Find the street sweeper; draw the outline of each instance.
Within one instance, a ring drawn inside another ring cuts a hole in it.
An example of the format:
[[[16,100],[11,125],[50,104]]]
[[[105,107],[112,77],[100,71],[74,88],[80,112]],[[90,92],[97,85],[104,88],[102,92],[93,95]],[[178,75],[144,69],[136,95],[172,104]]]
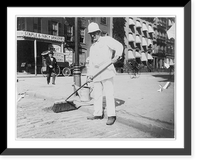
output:
[[[55,102],[52,109],[55,113],[77,109],[73,101],[68,101],[74,94],[79,92],[82,88],[88,84],[88,83],[93,82],[94,111],[93,115],[87,117],[88,120],[104,119],[104,113],[102,103],[103,105],[103,92],[105,93],[106,99],[106,103],[107,115],[108,119],[105,125],[113,125],[116,120],[115,100],[114,97],[114,79],[116,72],[114,65],[122,55],[123,50],[123,46],[121,43],[109,36],[101,37],[101,31],[97,23],[92,22],[88,26],[88,34],[90,35],[92,43],[89,54],[89,65],[87,75],[87,81],[78,88],[70,95],[68,96],[66,100],[62,101]]]
[[[89,82],[93,81],[93,86],[94,86],[93,90],[94,94],[94,112],[92,116],[87,117],[88,120],[103,119],[104,117],[103,109],[102,105],[103,97],[103,92],[105,93],[106,99],[106,106],[108,119],[106,124],[109,125],[115,124],[114,123],[116,119],[115,103],[114,96],[114,76],[116,75],[116,71],[114,66],[113,64],[117,62],[118,59],[122,56],[123,48],[122,44],[113,38],[109,36],[106,36],[102,37],[101,35],[101,31],[98,24],[93,22],[88,25],[88,34],[90,35],[92,43],[89,53],[89,66],[87,75],[88,75],[87,81]],[[104,71],[95,78],[93,78],[94,75],[101,70],[107,66],[109,63],[110,65]]]

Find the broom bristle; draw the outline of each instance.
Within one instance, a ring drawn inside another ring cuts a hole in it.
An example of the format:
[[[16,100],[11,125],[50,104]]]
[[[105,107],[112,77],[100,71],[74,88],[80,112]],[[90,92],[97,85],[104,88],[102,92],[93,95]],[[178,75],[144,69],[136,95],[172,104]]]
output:
[[[69,111],[77,109],[75,104],[73,102],[63,101],[59,101],[55,102],[52,108],[52,109],[55,113],[66,112],[64,111]]]

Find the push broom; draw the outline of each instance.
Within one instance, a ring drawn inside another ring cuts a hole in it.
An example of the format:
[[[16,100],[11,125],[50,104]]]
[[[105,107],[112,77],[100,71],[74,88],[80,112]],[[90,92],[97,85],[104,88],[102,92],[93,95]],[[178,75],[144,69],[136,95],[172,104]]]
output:
[[[72,102],[74,101],[68,101],[69,97],[70,98],[82,88],[87,84],[90,82],[86,82],[83,84],[70,95],[69,95],[65,100],[59,101],[54,102],[54,104],[52,108],[52,110],[56,113],[67,111],[69,111],[77,109],[76,105]],[[93,76],[91,80],[93,80],[95,78],[104,71],[111,65],[113,64],[112,62],[110,63],[97,73]]]

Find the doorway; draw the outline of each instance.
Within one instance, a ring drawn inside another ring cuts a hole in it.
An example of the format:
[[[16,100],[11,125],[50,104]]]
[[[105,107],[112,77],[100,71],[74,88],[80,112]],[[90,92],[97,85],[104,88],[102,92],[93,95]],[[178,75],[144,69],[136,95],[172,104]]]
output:
[[[18,40],[17,43],[17,72],[20,73],[27,73],[34,74],[35,72],[35,67],[34,50],[34,41],[32,40]],[[48,50],[48,47],[50,43],[39,41],[37,39],[37,45],[36,49],[37,53],[36,61],[37,65],[37,74],[40,74],[41,72],[42,62],[42,58],[41,53],[44,51]]]

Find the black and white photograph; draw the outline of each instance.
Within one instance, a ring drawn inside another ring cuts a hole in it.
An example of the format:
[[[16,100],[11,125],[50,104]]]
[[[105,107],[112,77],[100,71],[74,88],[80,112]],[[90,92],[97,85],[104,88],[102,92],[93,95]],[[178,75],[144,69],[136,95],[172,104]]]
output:
[[[101,155],[118,155],[122,156],[132,155],[191,155],[191,85],[190,81],[191,77],[191,46],[191,26],[191,3],[178,7],[165,6],[161,7],[15,7],[10,7],[8,11],[7,56],[7,83],[7,109],[6,114],[7,122],[6,127],[7,141],[2,155],[81,155]]]
[[[17,89],[17,98],[16,133],[17,139],[46,139],[89,138],[126,138],[130,139],[135,138],[175,138],[175,104],[174,95],[176,84],[176,54],[175,52],[176,20],[175,16],[165,17],[161,16],[153,17],[136,17],[131,15],[128,17],[16,17],[17,27],[16,26],[17,40],[17,79],[16,83]]]

